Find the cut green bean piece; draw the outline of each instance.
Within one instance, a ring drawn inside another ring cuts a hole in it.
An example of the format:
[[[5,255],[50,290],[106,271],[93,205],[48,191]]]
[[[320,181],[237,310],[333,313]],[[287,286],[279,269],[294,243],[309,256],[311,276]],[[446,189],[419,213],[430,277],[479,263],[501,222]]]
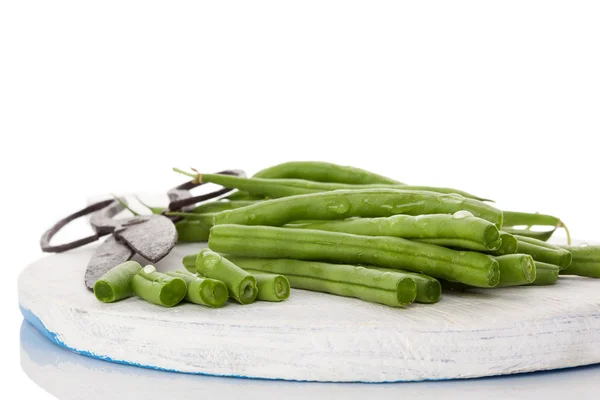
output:
[[[226,285],[229,291],[229,295],[241,304],[245,305],[253,303],[256,300],[258,293],[257,283],[255,277],[237,266],[226,258],[208,249],[204,249],[198,255],[196,259],[196,271],[203,276],[223,281]]]
[[[495,250],[491,251],[486,251],[486,253],[496,256],[500,256],[512,254],[516,254],[518,249],[518,242],[516,238],[512,235],[504,231],[500,231],[500,238],[501,242],[499,247]]]
[[[402,275],[413,279],[416,285],[417,294],[416,295],[415,302],[420,303],[430,304],[438,302],[441,296],[442,290],[440,283],[437,279],[418,273],[388,268],[365,266],[365,267],[379,271]]]
[[[475,250],[489,251],[498,249],[501,244],[500,235],[497,227],[492,223],[483,219],[474,217],[469,212],[457,212],[452,215],[446,214],[435,214],[415,216],[405,215],[396,215],[391,217],[377,218],[354,218],[338,221],[325,221],[302,224],[288,225],[286,227],[302,229],[312,229],[347,233],[368,236],[391,236],[415,240],[447,247],[454,247]]]
[[[572,264],[567,268],[560,271],[560,275],[575,275],[594,278],[600,278],[600,245],[591,245],[584,243],[578,246],[559,246],[572,254]]]
[[[285,275],[293,288],[322,292],[348,297],[358,298],[366,301],[383,304],[394,307],[406,306],[414,301],[417,295],[417,286],[412,278],[399,273],[387,273],[359,266],[306,261],[290,259],[265,259],[234,256],[228,256],[238,265],[245,269],[261,271]]]
[[[451,250],[443,247],[387,236],[376,237],[315,230],[296,229],[262,226],[226,225],[217,225],[210,230],[209,247],[215,251],[242,256],[268,258],[282,258],[317,261],[326,261],[350,264],[363,264],[398,269],[403,269],[453,281],[460,281],[474,286],[492,287],[497,285],[499,277],[498,262],[491,257],[477,252]]]
[[[134,261],[128,261],[114,267],[104,274],[99,280],[95,282],[94,289],[94,293],[97,299],[102,302],[109,303],[117,301],[134,295],[132,284],[133,277],[142,269],[141,265]]]
[[[185,298],[188,302],[213,307],[222,307],[228,298],[228,290],[225,284],[221,281],[213,279],[200,277],[187,271],[172,271],[167,273],[167,275],[183,279],[187,285],[187,293]]]
[[[198,220],[186,220],[188,219],[177,222],[175,225],[178,235],[178,242],[204,242],[208,241],[209,234],[210,232],[210,228],[207,228],[203,222]]]
[[[276,165],[262,170],[253,175],[257,178],[273,178],[277,179],[281,178],[302,179],[311,181],[326,182],[333,182],[353,184],[366,184],[381,183],[402,184],[393,179],[368,171],[362,169],[325,162],[305,161],[293,161]]]
[[[279,302],[287,299],[290,294],[290,283],[285,275],[262,272],[257,270],[245,269],[256,278],[258,290],[257,300],[264,301]]]
[[[500,272],[500,279],[497,287],[501,287],[525,285],[533,282],[536,277],[536,270],[533,258],[529,255],[525,254],[513,254],[495,257],[499,264]]]
[[[156,271],[155,266],[149,265],[139,271],[134,277],[132,283],[134,294],[151,303],[167,307],[172,307],[179,303],[187,294],[187,286],[185,281],[179,277],[173,277]]]
[[[559,277],[559,267],[551,264],[535,261],[536,272],[536,276],[535,280],[530,284],[532,285],[539,286],[552,285],[556,283]]]
[[[518,242],[518,253],[528,254],[532,256],[534,260],[551,264],[556,265],[563,269],[567,268],[572,263],[572,256],[569,251],[554,245],[541,241],[532,238],[514,235]]]
[[[429,192],[396,190],[390,189],[370,189],[368,190],[343,190],[295,196],[265,201],[239,209],[224,211],[214,216],[214,224],[233,224],[281,226],[294,221],[311,220],[329,220],[344,219],[350,217],[386,217],[399,214],[415,215],[428,214],[453,214],[458,211],[469,211],[475,216],[490,221],[498,227],[502,226],[502,212],[488,204],[476,200],[468,199],[456,194],[441,194]]]

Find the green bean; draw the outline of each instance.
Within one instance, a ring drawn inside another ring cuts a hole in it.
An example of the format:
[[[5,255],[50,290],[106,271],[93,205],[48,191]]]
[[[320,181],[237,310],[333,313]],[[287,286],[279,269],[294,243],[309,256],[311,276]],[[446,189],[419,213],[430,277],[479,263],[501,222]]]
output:
[[[556,283],[559,277],[559,267],[551,264],[535,261],[536,272],[536,276],[535,280],[530,285],[540,286],[551,285]]]
[[[354,218],[338,221],[323,221],[285,226],[300,229],[312,229],[347,233],[368,236],[390,236],[404,238],[444,246],[486,251],[498,249],[501,244],[500,234],[497,227],[492,223],[483,219],[474,217],[470,213],[460,211],[452,215],[446,214],[435,214],[414,216],[404,215],[396,215],[391,217],[375,218]]]
[[[199,277],[195,274],[185,271],[172,271],[167,273],[167,275],[183,279],[187,285],[187,291],[185,299],[189,302],[202,305],[206,305],[212,307],[222,307],[228,298],[228,290],[225,284],[221,281],[208,278]]]
[[[568,251],[572,254],[572,262],[569,267],[560,271],[560,275],[575,275],[596,278],[600,278],[600,245],[589,245],[585,243],[578,246],[558,246]]]
[[[438,280],[423,274],[395,269],[369,266],[365,266],[367,268],[383,272],[398,274],[409,277],[415,282],[417,291],[416,295],[415,302],[420,303],[430,304],[438,302],[441,296],[441,286]]]
[[[518,242],[518,253],[522,253],[531,255],[535,261],[539,261],[559,266],[561,269],[565,269],[571,264],[572,256],[570,252],[562,248],[532,238],[514,235]]]
[[[535,231],[528,229],[516,229],[504,226],[503,229],[506,232],[510,234],[523,236],[533,238],[544,242],[548,240],[556,230],[556,228],[548,231]]]
[[[224,257],[208,249],[204,249],[198,255],[196,259],[196,266],[197,272],[203,276],[223,281],[227,286],[230,296],[241,304],[246,305],[252,303],[256,300],[258,293],[256,278],[234,264]]]
[[[201,204],[195,207],[191,212],[197,214],[203,214],[221,212],[221,211],[235,209],[247,206],[257,202],[254,200],[237,200],[225,201],[221,200],[219,201],[212,201]]]
[[[281,226],[294,221],[309,220],[323,220],[342,219],[350,217],[384,217],[400,214],[414,215],[427,214],[451,214],[463,210],[471,212],[475,216],[490,221],[498,227],[502,226],[502,212],[487,204],[476,200],[468,199],[456,194],[440,194],[429,192],[394,190],[390,189],[370,189],[368,190],[343,190],[295,196],[265,201],[239,209],[226,211],[216,214],[214,218],[215,225],[222,224],[235,224]]]
[[[500,236],[501,242],[499,248],[493,251],[487,252],[488,253],[495,256],[501,256],[506,255],[513,254],[517,253],[518,247],[518,242],[516,238],[512,235],[504,231],[500,231]]]
[[[283,275],[263,272],[255,270],[245,269],[256,278],[258,290],[257,300],[264,301],[279,302],[287,299],[290,294],[290,284],[287,278]]]
[[[528,228],[526,229],[511,229],[516,235],[531,237],[541,240],[545,240],[543,238],[549,238],[556,228],[564,228],[567,236],[568,243],[570,244],[571,242],[570,232],[564,223],[558,218],[550,215],[535,213],[529,213],[508,211],[504,211],[504,223],[503,228],[511,228],[517,226],[525,226],[529,227],[534,226],[550,226],[554,228],[553,230],[544,232],[543,233],[533,231]]]
[[[257,178],[291,178],[302,179],[321,182],[333,182],[353,184],[363,184],[382,183],[401,184],[400,182],[365,170],[348,166],[343,166],[331,163],[323,162],[301,161],[290,162],[282,163],[260,171],[253,175]]]
[[[204,242],[208,241],[210,231],[210,227],[207,227],[202,221],[198,220],[189,220],[185,219],[178,222],[175,225],[178,235],[178,242]]]
[[[114,302],[128,297],[133,296],[132,279],[142,268],[140,264],[134,261],[128,261],[114,267],[104,274],[94,285],[94,294],[98,300],[107,303]]]
[[[263,259],[233,256],[228,256],[238,265],[244,268],[285,275],[289,280],[291,286],[295,288],[327,293],[348,297],[352,297],[371,302],[383,304],[394,307],[406,306],[415,300],[417,293],[417,287],[414,280],[404,274],[394,273],[386,273],[372,269],[351,265],[333,264],[287,259]]]
[[[186,282],[181,277],[173,277],[156,271],[155,266],[149,265],[141,269],[133,278],[132,283],[134,294],[151,303],[167,307],[171,307],[177,304],[186,296],[187,290]]]
[[[311,181],[295,179],[273,179],[251,178],[241,177],[223,174],[197,174],[196,177],[201,182],[218,184],[228,188],[235,188],[246,191],[250,194],[273,198],[278,198],[287,196],[339,190],[393,189],[417,191],[427,191],[445,194],[458,194],[464,197],[483,201],[488,200],[463,191],[450,188],[423,186],[413,186],[393,184],[377,184],[359,185]]]
[[[536,279],[536,270],[533,258],[529,255],[525,254],[512,254],[496,257],[499,264],[500,274],[500,279],[497,287],[502,287],[524,285],[531,283]]]
[[[353,264],[364,264],[399,269],[403,269],[449,280],[464,282],[475,286],[488,287],[497,285],[499,277],[498,262],[486,255],[474,252],[452,250],[443,247],[387,236],[376,237],[315,230],[293,229],[263,226],[225,225],[217,225],[212,228],[208,246],[215,251],[243,256],[270,258],[285,258]]]
[[[186,270],[191,273],[196,274],[197,272],[196,264],[198,256],[198,252],[193,254],[187,255],[183,257],[182,263]]]

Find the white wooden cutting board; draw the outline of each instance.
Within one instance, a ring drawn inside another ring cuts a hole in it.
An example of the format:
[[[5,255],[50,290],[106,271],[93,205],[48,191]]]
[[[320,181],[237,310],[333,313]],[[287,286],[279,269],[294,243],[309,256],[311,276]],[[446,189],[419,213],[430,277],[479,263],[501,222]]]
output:
[[[557,285],[545,287],[521,287],[445,294],[440,302],[434,305],[414,304],[402,310],[332,295],[293,290],[289,300],[282,303],[257,302],[246,306],[230,303],[219,310],[186,303],[169,310],[134,298],[111,304],[99,303],[83,284],[85,268],[96,246],[89,246],[63,254],[48,256],[27,267],[19,278],[19,300],[24,316],[49,338],[60,345],[85,355],[121,363],[179,372],[214,375],[276,379],[345,382],[393,382],[478,377],[570,367],[600,362],[600,280],[573,277],[561,278]],[[162,271],[180,269],[182,256],[201,250],[202,245],[178,245],[157,267]]]

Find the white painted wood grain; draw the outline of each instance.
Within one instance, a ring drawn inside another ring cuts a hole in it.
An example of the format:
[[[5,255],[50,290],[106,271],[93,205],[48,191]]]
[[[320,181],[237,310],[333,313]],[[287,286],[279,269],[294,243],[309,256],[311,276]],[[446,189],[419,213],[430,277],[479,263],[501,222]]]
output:
[[[117,360],[182,372],[298,380],[347,382],[352,381],[375,382],[476,377],[560,368],[600,362],[600,281],[582,278],[561,278],[556,286],[484,290],[463,294],[448,294],[436,305],[412,305],[403,310],[335,296],[298,290],[293,290],[289,300],[282,303],[259,302],[246,306],[230,303],[225,308],[214,310],[187,303],[168,310],[133,298],[113,304],[102,304],[85,288],[83,281],[85,266],[96,246],[83,249],[44,258],[26,268],[19,278],[19,300],[21,305],[30,310],[69,347]],[[160,270],[179,269],[182,256],[200,250],[199,245],[178,245],[169,256],[158,264]]]

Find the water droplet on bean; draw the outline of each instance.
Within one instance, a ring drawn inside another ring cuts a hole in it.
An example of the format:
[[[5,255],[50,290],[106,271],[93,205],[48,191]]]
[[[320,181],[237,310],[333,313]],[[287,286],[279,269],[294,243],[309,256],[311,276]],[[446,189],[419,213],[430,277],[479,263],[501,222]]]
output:
[[[438,196],[438,199],[444,202],[449,203],[458,204],[463,203],[465,199],[463,196],[456,194],[452,193],[454,194],[445,194]]]
[[[462,219],[470,217],[474,217],[474,215],[470,212],[465,210],[462,210],[455,212],[452,217],[455,219]]]
[[[584,242],[580,244],[579,247],[587,247],[590,245],[586,242]]]
[[[326,206],[327,210],[335,214],[344,214],[348,212],[350,208],[350,204],[348,200],[344,199],[341,199],[337,200],[333,200],[328,202]]]

